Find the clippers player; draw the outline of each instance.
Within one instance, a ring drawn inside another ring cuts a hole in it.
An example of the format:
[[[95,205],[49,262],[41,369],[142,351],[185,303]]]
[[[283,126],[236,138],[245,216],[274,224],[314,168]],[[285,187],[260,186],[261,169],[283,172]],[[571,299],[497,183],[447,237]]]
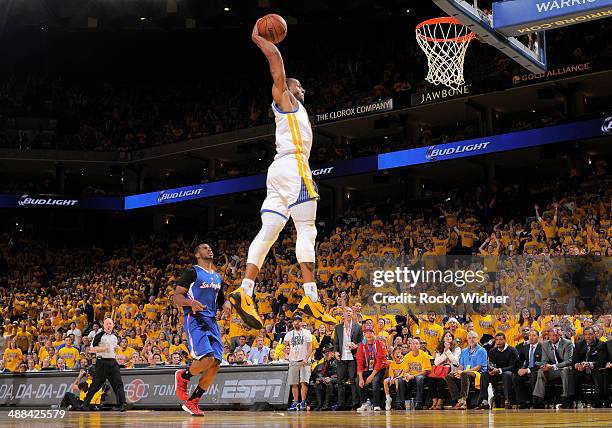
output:
[[[221,275],[213,270],[213,252],[209,244],[199,244],[194,251],[197,264],[185,271],[177,282],[173,302],[184,309],[184,328],[187,338],[188,346],[193,362],[186,370],[178,370],[175,374],[176,394],[180,400],[184,402],[182,409],[194,416],[203,416],[204,412],[199,409],[199,402],[201,397],[212,382],[219,369],[223,353],[222,337],[216,318],[217,308],[222,306],[224,301]],[[189,398],[187,390],[190,377],[200,375],[198,385]],[[225,313],[229,308],[229,304],[224,309]]]
[[[315,261],[315,241],[317,232],[315,223],[318,195],[308,162],[312,144],[313,135],[308,115],[303,105],[305,92],[298,80],[286,77],[282,56],[276,46],[259,35],[256,22],[252,34],[252,40],[261,50],[268,60],[273,81],[272,93],[276,127],[276,157],[268,169],[267,180],[267,196],[261,208],[262,227],[249,248],[245,275],[240,288],[229,295],[229,300],[246,324],[255,329],[262,329],[262,322],[253,302],[254,283],[266,256],[291,216],[297,230],[296,255],[302,272],[304,296],[297,309],[324,323],[335,324],[336,320],[327,314],[318,300],[317,288],[314,275]]]

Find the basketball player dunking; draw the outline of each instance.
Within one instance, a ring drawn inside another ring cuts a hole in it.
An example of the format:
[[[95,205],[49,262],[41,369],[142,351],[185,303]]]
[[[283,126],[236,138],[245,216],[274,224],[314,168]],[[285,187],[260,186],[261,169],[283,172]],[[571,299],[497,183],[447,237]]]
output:
[[[262,322],[253,302],[254,282],[269,250],[276,241],[285,224],[291,216],[296,227],[297,235],[295,252],[302,272],[304,292],[304,296],[299,305],[298,309],[324,323],[335,324],[336,320],[327,314],[318,300],[314,271],[315,265],[315,241],[317,233],[315,223],[318,195],[308,162],[312,144],[313,135],[308,115],[303,105],[305,92],[298,79],[286,78],[282,56],[276,46],[261,36],[256,22],[252,34],[252,40],[261,50],[268,60],[273,81],[272,93],[276,127],[276,157],[268,169],[267,180],[267,196],[261,207],[262,228],[249,247],[245,277],[242,281],[241,287],[229,295],[229,300],[246,324],[255,329],[262,329]]]

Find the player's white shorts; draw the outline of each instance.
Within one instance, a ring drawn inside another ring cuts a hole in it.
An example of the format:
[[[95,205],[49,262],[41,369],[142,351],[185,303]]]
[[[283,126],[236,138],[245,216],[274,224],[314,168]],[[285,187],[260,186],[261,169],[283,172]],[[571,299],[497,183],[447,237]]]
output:
[[[268,169],[266,185],[267,185],[267,195],[261,207],[261,212],[273,212],[283,217],[287,220],[290,215],[290,209],[294,206],[307,201],[319,199],[316,185],[312,179],[312,173],[307,163],[300,160],[290,153],[274,161]]]

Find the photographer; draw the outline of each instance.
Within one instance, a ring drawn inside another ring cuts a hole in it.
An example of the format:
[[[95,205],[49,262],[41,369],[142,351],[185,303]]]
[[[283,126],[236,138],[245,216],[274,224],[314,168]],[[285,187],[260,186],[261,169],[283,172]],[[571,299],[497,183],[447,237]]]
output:
[[[93,375],[95,370],[95,366],[88,367],[90,368],[80,370],[79,375],[72,384],[70,388],[72,392],[66,392],[60,404],[60,408],[75,409],[79,409],[86,395],[93,380]],[[98,407],[101,403],[103,391],[104,388],[100,388],[94,395],[90,403],[93,406]]]

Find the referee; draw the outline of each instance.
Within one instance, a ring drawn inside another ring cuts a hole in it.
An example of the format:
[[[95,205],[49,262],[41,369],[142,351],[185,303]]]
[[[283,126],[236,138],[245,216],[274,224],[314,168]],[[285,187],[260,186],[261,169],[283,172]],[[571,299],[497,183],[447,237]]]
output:
[[[103,324],[103,330],[94,337],[90,351],[96,354],[95,376],[84,400],[83,401],[82,410],[90,410],[89,405],[95,394],[103,385],[106,380],[108,379],[116,395],[119,407],[119,411],[124,412],[127,407],[124,388],[119,367],[115,359],[115,351],[118,346],[118,339],[113,333],[114,322],[109,318],[105,318]]]

